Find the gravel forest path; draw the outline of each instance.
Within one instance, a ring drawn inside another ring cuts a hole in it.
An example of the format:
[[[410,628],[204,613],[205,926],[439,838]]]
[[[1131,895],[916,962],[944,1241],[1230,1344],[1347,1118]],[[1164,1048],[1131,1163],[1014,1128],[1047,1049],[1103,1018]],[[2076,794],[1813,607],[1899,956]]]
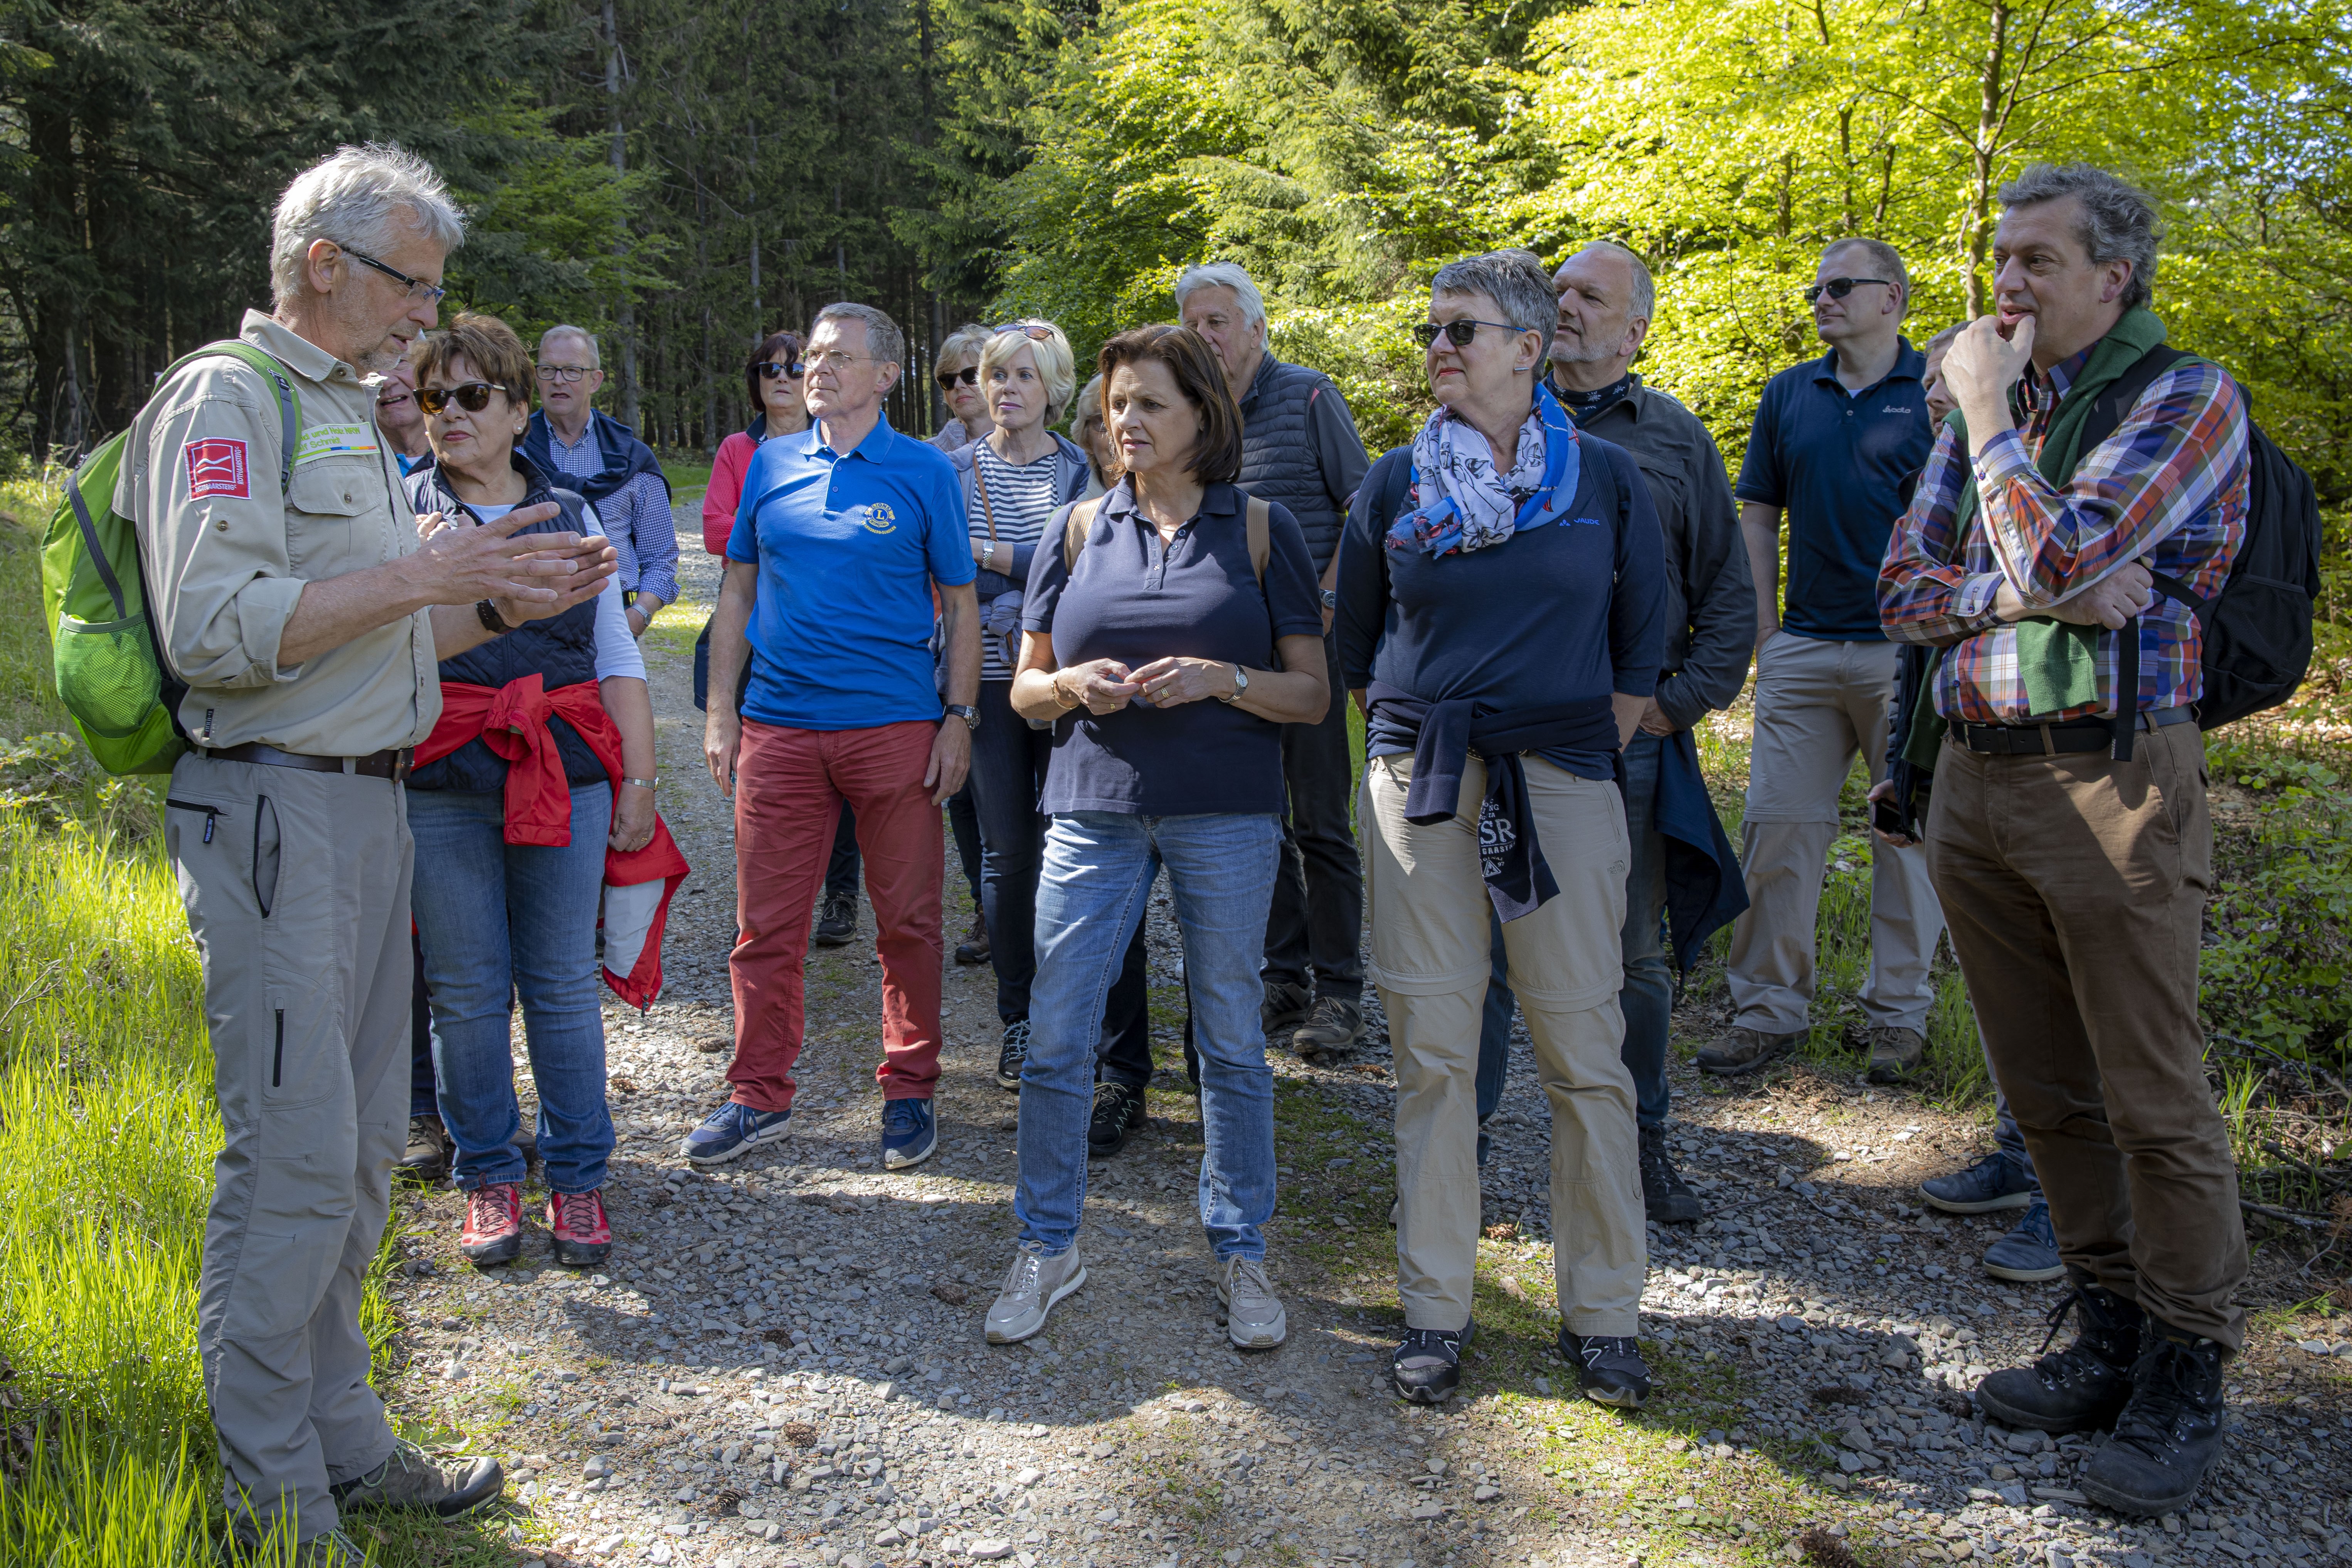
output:
[[[706,1173],[682,1170],[678,1140],[724,1094],[733,892],[730,809],[701,769],[690,648],[716,590],[715,565],[692,552],[685,598],[648,635],[667,817],[696,870],[673,906],[667,995],[643,1016],[606,997],[611,1099],[621,1138],[607,1194],[618,1245],[609,1268],[585,1277],[551,1267],[535,1221],[518,1265],[478,1274],[457,1257],[457,1194],[404,1190],[394,1211],[404,1262],[387,1286],[398,1416],[446,1447],[500,1455],[513,1479],[503,1511],[471,1527],[478,1543],[509,1563],[862,1568],[1007,1560],[1024,1568],[1368,1568],[1737,1563],[2125,1564],[2322,1562],[2352,1554],[2352,1319],[2272,1310],[2231,1377],[2239,1433],[2194,1512],[2159,1522],[2104,1518],[2067,1485],[2084,1446],[1986,1426],[1957,1390],[2035,1350],[2056,1289],[1999,1287],[1975,1267],[1996,1225],[1950,1221],[1913,1207],[1917,1180],[1971,1159],[1987,1139],[1982,1119],[1802,1068],[1727,1087],[1676,1071],[1678,1153],[1711,1215],[1696,1232],[1653,1232],[1643,1330],[1658,1394],[1632,1419],[1581,1402],[1554,1351],[1541,1094],[1517,1051],[1486,1182],[1477,1341],[1460,1394],[1442,1412],[1399,1405],[1381,1376],[1395,1327],[1388,1055],[1381,1034],[1333,1066],[1275,1058],[1283,1195],[1269,1258],[1292,1328],[1283,1349],[1244,1356],[1226,1345],[1192,1197],[1201,1128],[1178,1061],[1173,931],[1154,903],[1155,1079],[1149,1129],[1096,1170],[1082,1243],[1091,1281],[1025,1346],[986,1347],[980,1321],[1010,1254],[1014,1099],[992,1082],[998,1031],[988,972],[950,968],[938,1157],[908,1174],[878,1164],[878,969],[869,938],[810,957],[810,1027],[793,1132],[775,1152]],[[2318,1292],[2264,1251],[2247,1299],[2276,1310]],[[959,876],[950,875],[950,942],[971,920]],[[1687,1006],[1677,1033],[1701,1039],[1723,1021]]]

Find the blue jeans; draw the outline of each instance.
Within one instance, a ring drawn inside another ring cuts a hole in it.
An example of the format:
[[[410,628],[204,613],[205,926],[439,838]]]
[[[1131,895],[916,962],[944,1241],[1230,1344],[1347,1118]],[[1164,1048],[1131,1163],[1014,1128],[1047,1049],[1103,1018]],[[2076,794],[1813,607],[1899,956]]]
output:
[[[1204,1148],[1197,1194],[1203,1226],[1216,1257],[1264,1258],[1263,1225],[1273,1215],[1276,1196],[1272,1073],[1265,1057],[1258,970],[1282,839],[1276,815],[1147,816],[1091,812],[1055,816],[1046,834],[1035,924],[1037,970],[1031,995],[1031,1041],[1022,1080],[1014,1210],[1022,1243],[1055,1256],[1074,1246],[1083,1207],[1096,1058],[1105,1007],[1159,869],[1165,867],[1182,940],[1199,1050]]]
[[[1995,1136],[1997,1148],[2015,1163],[2032,1184],[2032,1190],[2037,1197],[2041,1194],[2041,1186],[2020,1128],[2006,1099],[1996,1083],[1995,1110],[1996,1118]]]
[[[1664,842],[1653,821],[1663,739],[1638,731],[1622,752],[1622,791],[1627,813],[1631,850],[1625,918],[1622,937],[1624,975],[1619,997],[1626,1026],[1620,1057],[1633,1078],[1637,1101],[1637,1123],[1644,1129],[1664,1126],[1670,1108],[1666,1065],[1674,984],[1663,938],[1665,896]],[[1506,980],[1505,952],[1500,922],[1490,914],[1493,969],[1485,1002],[1475,1081],[1476,1116],[1482,1124],[1495,1112],[1505,1087],[1508,1040],[1517,1001]]]
[[[611,786],[601,784],[572,788],[572,845],[561,848],[505,843],[503,792],[408,791],[408,824],[417,845],[413,900],[431,998],[441,1115],[455,1147],[453,1173],[463,1189],[523,1181],[525,1162],[511,1142],[520,1128],[509,1030],[513,997],[520,995],[532,1075],[540,1095],[537,1139],[550,1189],[574,1194],[601,1188],[615,1137],[607,1108],[595,931],[611,809]]]

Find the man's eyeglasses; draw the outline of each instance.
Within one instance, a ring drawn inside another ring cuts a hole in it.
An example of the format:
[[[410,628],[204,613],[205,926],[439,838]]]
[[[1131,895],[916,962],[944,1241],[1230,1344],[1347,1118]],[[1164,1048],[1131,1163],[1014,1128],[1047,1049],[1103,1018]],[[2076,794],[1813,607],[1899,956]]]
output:
[[[1815,302],[1825,290],[1832,299],[1842,300],[1847,297],[1854,288],[1867,284],[1894,286],[1891,280],[1839,277],[1808,286],[1801,290],[1802,298],[1809,303]]]
[[[566,365],[538,365],[534,373],[541,383],[552,384],[556,383],[573,384],[579,382],[594,368]]]
[[[781,377],[791,380],[803,379],[806,366],[799,359],[787,362],[761,362],[754,367],[762,379],[772,380]]]
[[[438,416],[452,400],[468,413],[480,413],[488,405],[489,393],[495,391],[513,396],[511,390],[504,385],[482,382],[471,382],[447,388],[419,388],[415,395],[417,404],[429,416]]]
[[[874,356],[857,356],[839,350],[823,352],[811,356],[809,363],[818,369],[836,374],[853,364],[871,362]]]
[[[1490,327],[1509,332],[1516,332],[1520,330],[1507,324],[1465,319],[1444,323],[1431,322],[1415,323],[1411,329],[1412,337],[1426,351],[1433,346],[1441,333],[1446,336],[1454,347],[1468,347],[1474,340],[1478,327]]]
[[[980,371],[976,363],[957,371],[946,371],[938,373],[934,378],[942,390],[951,390],[959,382],[965,386],[976,385]]]
[[[437,304],[446,295],[446,289],[415,278],[348,247],[342,247],[345,255],[403,285],[410,299],[428,299]]]

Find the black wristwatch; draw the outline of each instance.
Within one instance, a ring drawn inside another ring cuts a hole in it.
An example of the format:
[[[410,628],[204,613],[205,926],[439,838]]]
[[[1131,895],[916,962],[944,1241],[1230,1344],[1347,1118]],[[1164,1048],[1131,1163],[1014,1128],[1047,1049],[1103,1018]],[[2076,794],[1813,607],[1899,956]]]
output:
[[[948,704],[944,710],[946,715],[961,719],[969,730],[976,731],[982,721],[979,711],[975,706],[958,704]]]
[[[492,599],[486,597],[478,602],[475,607],[479,620],[483,626],[494,636],[503,636],[517,628],[505,622]]]

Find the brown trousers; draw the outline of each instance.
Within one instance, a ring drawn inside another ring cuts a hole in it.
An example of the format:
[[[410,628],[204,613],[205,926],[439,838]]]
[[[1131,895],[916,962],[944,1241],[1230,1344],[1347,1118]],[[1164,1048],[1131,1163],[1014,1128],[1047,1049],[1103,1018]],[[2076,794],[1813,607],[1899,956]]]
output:
[[[2133,761],[2116,763],[2104,751],[2045,756],[1986,756],[1947,742],[1938,760],[1927,832],[1928,868],[1976,1011],[1995,1077],[2016,1116],[2048,1200],[2060,1253],[2074,1275],[2126,1297],[2168,1325],[2240,1348],[2246,1315],[2231,1299],[2249,1267],[2234,1163],[2202,1064],[2203,1036],[2197,1010],[2200,918],[2212,874],[2202,739],[2191,722],[2139,732]]]

